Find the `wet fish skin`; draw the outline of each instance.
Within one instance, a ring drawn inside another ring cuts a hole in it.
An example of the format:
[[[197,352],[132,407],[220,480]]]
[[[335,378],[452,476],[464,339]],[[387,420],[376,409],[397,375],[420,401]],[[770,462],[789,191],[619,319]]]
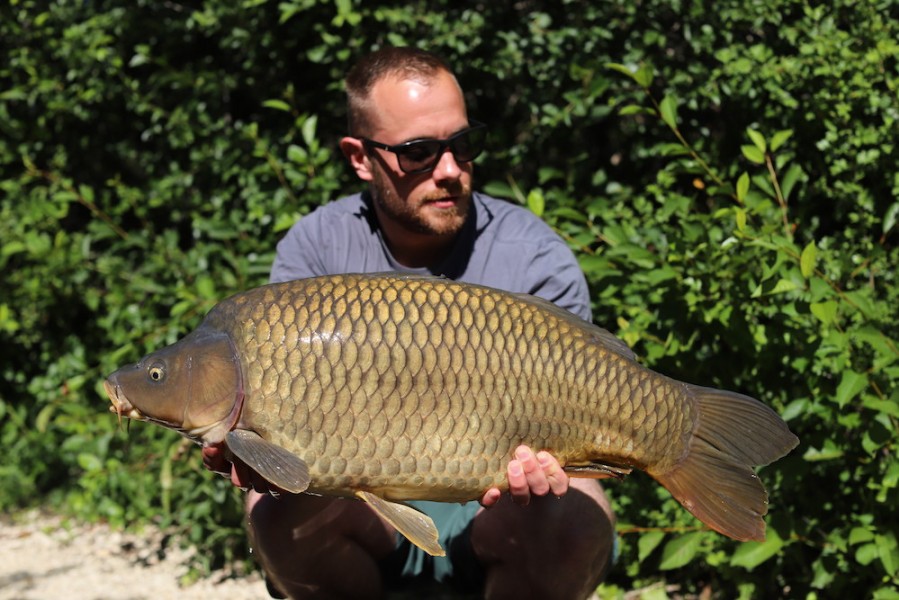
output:
[[[629,349],[611,334],[537,298],[442,279],[386,274],[329,276],[265,286],[236,295],[216,305],[198,329],[176,344],[112,375],[105,384],[116,413],[158,422],[206,444],[225,440],[233,451],[276,484],[295,491],[362,497],[369,502],[421,499],[461,501],[479,498],[488,487],[506,487],[506,466],[519,443],[550,451],[572,476],[606,477],[642,468],[669,489],[690,511],[713,528],[738,539],[763,539],[767,494],[751,467],[781,458],[799,442],[772,410],[747,396],[681,383],[638,365]],[[146,383],[152,365],[162,364],[167,381]],[[167,378],[190,363],[189,375]],[[265,463],[279,455],[277,468]]]

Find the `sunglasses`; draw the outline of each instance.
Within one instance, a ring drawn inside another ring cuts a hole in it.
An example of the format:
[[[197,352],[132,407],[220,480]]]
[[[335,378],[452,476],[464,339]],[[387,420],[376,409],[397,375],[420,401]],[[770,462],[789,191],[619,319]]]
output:
[[[407,174],[418,174],[432,171],[437,165],[446,149],[450,149],[456,161],[462,163],[471,162],[482,152],[486,136],[486,124],[472,120],[469,127],[444,140],[432,139],[418,139],[395,145],[389,145],[366,138],[361,138],[364,146],[369,149],[374,148],[385,150],[393,153],[397,156],[400,169]]]

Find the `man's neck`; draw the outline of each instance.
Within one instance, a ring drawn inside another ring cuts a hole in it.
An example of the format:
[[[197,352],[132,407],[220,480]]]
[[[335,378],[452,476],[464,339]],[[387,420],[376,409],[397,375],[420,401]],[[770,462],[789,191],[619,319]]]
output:
[[[394,223],[379,219],[382,233],[392,256],[400,264],[409,268],[434,267],[443,262],[450,253],[458,233],[443,236],[434,234],[411,232]]]

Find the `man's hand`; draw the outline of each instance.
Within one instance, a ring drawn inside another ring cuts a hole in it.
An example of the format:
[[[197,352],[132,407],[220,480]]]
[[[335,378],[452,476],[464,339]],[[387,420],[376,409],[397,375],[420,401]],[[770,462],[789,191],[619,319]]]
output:
[[[212,444],[203,446],[202,450],[204,467],[231,480],[232,484],[244,490],[253,489],[261,494],[269,493],[276,497],[283,490],[271,484],[256,473],[240,460],[232,456],[224,444]]]
[[[532,495],[542,496],[551,492],[557,496],[562,496],[567,493],[569,485],[569,479],[557,460],[547,452],[542,451],[535,454],[529,447],[522,445],[515,450],[515,458],[511,460],[507,468],[507,474],[509,485],[509,491],[514,502],[523,506],[528,504]],[[481,503],[484,507],[489,508],[498,502],[502,494],[498,488],[491,488],[482,496]]]

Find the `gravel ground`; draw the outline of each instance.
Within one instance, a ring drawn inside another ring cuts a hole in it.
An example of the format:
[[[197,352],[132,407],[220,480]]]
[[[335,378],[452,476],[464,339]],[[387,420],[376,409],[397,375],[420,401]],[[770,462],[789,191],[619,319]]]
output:
[[[195,600],[219,597],[234,600],[264,599],[269,597],[258,573],[233,578],[228,572],[216,572],[189,586],[181,587],[178,580],[186,573],[190,552],[165,543],[160,531],[139,535],[115,531],[104,525],[71,524],[57,517],[29,511],[14,518],[6,516],[0,517],[0,600],[125,600],[162,599]]]

